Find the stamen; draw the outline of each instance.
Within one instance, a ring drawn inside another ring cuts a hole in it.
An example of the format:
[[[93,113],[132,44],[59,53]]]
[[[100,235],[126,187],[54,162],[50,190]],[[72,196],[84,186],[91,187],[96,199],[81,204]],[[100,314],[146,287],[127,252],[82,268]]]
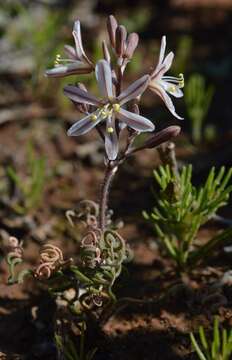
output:
[[[176,89],[177,88],[173,85],[168,87],[168,91],[171,93],[174,93]]]
[[[94,114],[92,114],[90,118],[92,121],[96,121],[97,120],[97,116]]]
[[[54,63],[55,66],[60,65],[60,63],[65,63],[70,62],[68,63],[73,63],[74,61],[73,59],[69,59],[61,58],[61,55],[59,54],[57,54]]]
[[[58,65],[60,61],[60,57],[61,57],[59,53],[58,55],[57,53],[56,58],[54,62],[54,65]]]
[[[119,112],[120,108],[120,104],[116,103],[117,104],[113,104],[113,109],[115,112]]]
[[[179,88],[183,88],[184,86],[184,76],[181,72],[179,75],[179,77],[165,76],[162,77],[162,79],[168,82],[170,82],[174,84],[177,84]]]
[[[115,130],[111,127],[108,127],[107,130],[108,133],[113,133],[114,131]]]
[[[175,77],[164,76],[163,75],[162,80],[166,80],[165,81],[174,83],[178,84],[180,80],[179,78]]]
[[[101,113],[102,117],[105,118],[107,117],[108,111],[103,110]]]
[[[184,87],[184,76],[181,72],[179,75],[180,80],[179,83],[179,87],[182,88]]]

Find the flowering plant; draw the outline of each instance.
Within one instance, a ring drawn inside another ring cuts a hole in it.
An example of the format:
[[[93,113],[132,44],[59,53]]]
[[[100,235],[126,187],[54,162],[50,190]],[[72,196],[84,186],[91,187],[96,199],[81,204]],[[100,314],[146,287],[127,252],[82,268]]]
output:
[[[155,147],[177,135],[180,131],[180,127],[169,127],[162,131],[154,134],[139,148],[133,146],[135,138],[142,132],[154,132],[155,126],[151,121],[140,115],[140,101],[146,90],[150,90],[160,96],[171,113],[178,119],[182,119],[175,111],[174,105],[169,95],[176,97],[183,96],[182,88],[184,84],[183,73],[178,77],[163,76],[171,67],[174,55],[171,51],[165,58],[166,42],[166,36],[162,37],[160,53],[157,66],[148,74],[141,77],[129,85],[126,89],[122,89],[126,66],[133,59],[133,55],[138,45],[139,37],[136,33],[127,34],[127,29],[123,25],[119,25],[113,15],[108,17],[107,26],[111,51],[105,41],[102,42],[103,59],[99,60],[96,64],[89,60],[83,48],[79,19],[74,23],[73,34],[75,42],[75,48],[66,45],[65,50],[69,58],[63,60],[59,54],[56,58],[55,67],[45,72],[48,77],[61,77],[76,74],[86,74],[94,71],[100,92],[100,97],[95,96],[89,92],[83,84],[64,86],[64,93],[76,106],[79,111],[85,116],[73,124],[68,131],[68,136],[77,136],[82,135],[95,128],[104,142],[106,155],[105,161],[106,165],[106,173],[100,205],[99,222],[100,227],[103,231],[105,224],[105,216],[107,204],[107,194],[112,179],[119,165],[131,154],[142,149]],[[124,149],[120,146],[121,131],[127,131],[127,143]],[[116,63],[114,68],[112,63]]]
[[[115,228],[111,220],[108,205],[109,188],[119,167],[130,155],[147,148],[154,148],[178,135],[180,131],[180,126],[170,126],[154,134],[155,126],[153,122],[140,114],[140,103],[143,95],[149,90],[159,95],[165,103],[170,112],[177,118],[182,119],[176,114],[174,106],[169,94],[178,97],[182,97],[183,77],[182,73],[178,78],[164,76],[171,66],[174,56],[171,51],[165,58],[166,38],[163,37],[157,66],[148,73],[137,79],[128,86],[124,88],[124,76],[127,65],[133,59],[133,55],[139,41],[138,33],[127,34],[126,28],[118,23],[112,14],[108,19],[107,28],[109,39],[109,45],[103,40],[102,45],[103,57],[95,65],[86,54],[83,47],[79,19],[75,22],[73,32],[76,47],[64,46],[68,58],[64,59],[57,55],[54,68],[46,71],[47,77],[62,77],[70,75],[88,74],[94,72],[101,96],[96,96],[87,90],[84,84],[68,85],[64,86],[64,94],[72,101],[83,117],[72,125],[68,131],[68,136],[78,136],[86,134],[90,130],[95,129],[104,143],[105,151],[105,174],[99,204],[86,200],[81,202],[76,211],[69,211],[67,215],[70,225],[75,228],[76,224],[74,218],[84,225],[84,232],[80,244],[80,259],[66,259],[61,250],[53,244],[44,244],[39,255],[39,263],[35,269],[23,270],[23,273],[15,274],[15,266],[23,261],[24,254],[21,242],[15,238],[8,257],[11,275],[10,279],[11,283],[22,281],[25,275],[30,275],[39,280],[48,282],[54,293],[58,294],[71,288],[75,290],[72,298],[68,301],[72,312],[79,315],[85,312],[92,312],[109,304],[116,301],[112,288],[122,269],[122,264],[130,258],[130,251],[125,241]],[[143,132],[153,132],[140,146],[134,145],[134,140]],[[121,140],[123,131],[126,135],[126,146]],[[58,288],[55,282],[58,278]]]

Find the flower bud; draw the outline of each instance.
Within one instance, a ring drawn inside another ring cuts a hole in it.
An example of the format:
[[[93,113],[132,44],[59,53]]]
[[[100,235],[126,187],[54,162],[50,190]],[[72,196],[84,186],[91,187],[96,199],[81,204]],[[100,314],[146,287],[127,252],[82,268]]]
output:
[[[111,15],[108,17],[107,24],[107,28],[111,45],[114,49],[115,47],[115,43],[116,45],[115,38],[116,30],[118,26],[118,25],[117,21],[113,15]]]
[[[142,146],[135,148],[130,148],[127,154],[131,154],[138,151],[145,149],[158,147],[161,144],[171,140],[173,138],[179,135],[181,128],[178,126],[170,126],[158,132],[153,135],[148,139],[145,142]]]
[[[178,126],[171,126],[164,129],[150,137],[143,145],[144,148],[153,148],[158,146],[165,142],[169,141],[173,138],[179,135],[181,128]]]
[[[122,25],[121,25],[117,27],[116,32],[116,45],[115,49],[118,56],[122,57],[124,53],[125,49],[127,33],[126,28]]]
[[[124,57],[130,59],[131,59],[137,46],[138,46],[139,38],[138,34],[136,33],[132,33],[130,34],[129,35],[126,44],[126,48],[124,53]]]
[[[111,58],[110,55],[107,45],[105,41],[103,41],[102,44],[102,48],[104,59],[109,63],[111,62]]]

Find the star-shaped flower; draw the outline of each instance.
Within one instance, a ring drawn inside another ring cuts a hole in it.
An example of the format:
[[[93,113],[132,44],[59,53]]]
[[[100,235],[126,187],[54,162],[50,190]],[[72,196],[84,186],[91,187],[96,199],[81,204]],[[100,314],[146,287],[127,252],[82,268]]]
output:
[[[105,142],[105,148],[109,160],[115,160],[118,153],[118,133],[115,125],[117,120],[125,124],[129,127],[139,132],[152,131],[155,129],[154,125],[151,121],[140,115],[131,112],[122,107],[131,100],[142,94],[147,87],[150,78],[148,74],[134,82],[117,97],[115,95],[115,91],[112,80],[112,74],[110,64],[105,60],[100,60],[97,64],[95,70],[96,77],[101,94],[104,99],[99,99],[88,92],[81,89],[75,86],[69,85],[64,87],[64,93],[74,102],[88,104],[96,107],[96,110],[75,123],[73,125],[68,131],[68,136],[77,136],[85,134],[96,126],[101,122],[106,121]]]
[[[68,58],[65,59],[61,58],[59,54],[57,55],[55,63],[55,67],[46,71],[46,75],[50,77],[61,77],[76,74],[84,74],[92,72],[94,70],[94,66],[85,53],[83,48],[81,35],[80,22],[78,19],[74,24],[73,33],[72,32],[75,42],[75,48],[66,44],[64,48]]]
[[[169,110],[175,117],[179,119],[184,119],[176,113],[174,105],[171,98],[168,94],[170,94],[177,98],[182,97],[184,92],[180,89],[184,87],[184,79],[183,74],[180,74],[179,77],[165,76],[163,75],[170,69],[174,57],[174,53],[170,52],[165,58],[166,41],[166,37],[164,35],[162,38],[158,64],[153,72],[152,71],[150,82],[148,86],[149,89],[159,95],[166,105]]]

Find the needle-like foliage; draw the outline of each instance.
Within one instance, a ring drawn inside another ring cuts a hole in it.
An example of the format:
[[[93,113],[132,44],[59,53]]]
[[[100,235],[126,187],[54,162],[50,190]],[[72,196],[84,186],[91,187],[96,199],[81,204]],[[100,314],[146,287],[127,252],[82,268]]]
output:
[[[36,156],[33,146],[29,143],[27,154],[27,175],[26,179],[17,174],[16,170],[12,167],[8,166],[7,173],[12,182],[13,182],[19,193],[17,200],[12,203],[12,207],[17,213],[21,214],[25,214],[33,210],[37,209],[41,202],[46,179],[46,162],[44,157],[40,157]]]
[[[207,340],[204,329],[201,325],[199,328],[199,340],[198,342],[192,332],[190,335],[191,343],[198,356],[199,360],[230,360],[232,355],[232,328],[229,332],[225,329],[222,329],[220,333],[219,325],[219,321],[217,317],[215,317],[214,322],[213,336],[211,340]]]
[[[200,227],[213,217],[219,208],[227,204],[232,187],[229,183],[232,175],[232,167],[227,172],[224,166],[217,172],[213,166],[203,186],[195,187],[192,182],[192,165],[182,167],[180,174],[172,169],[169,165],[164,166],[160,166],[158,170],[154,170],[154,175],[156,182],[160,188],[158,193],[154,192],[157,203],[150,214],[144,211],[144,217],[152,223],[159,238],[168,255],[174,259],[178,267],[184,268],[189,264],[194,263],[203,257],[221,241],[225,240],[232,233],[229,229],[210,240],[207,244],[199,246],[197,239],[198,232]]]
[[[210,106],[214,93],[214,88],[212,85],[207,87],[203,76],[199,74],[192,74],[187,83],[185,91],[185,100],[188,116],[191,122],[192,130],[192,137],[194,144],[200,143],[202,139],[202,127]]]
[[[85,323],[83,322],[81,323],[80,334],[80,343],[79,352],[76,348],[72,340],[69,338],[66,339],[65,344],[61,336],[57,334],[55,336],[55,342],[58,352],[63,356],[61,357],[65,360],[92,360],[94,357],[97,350],[97,348],[93,348],[92,350],[86,351],[85,348]]]

